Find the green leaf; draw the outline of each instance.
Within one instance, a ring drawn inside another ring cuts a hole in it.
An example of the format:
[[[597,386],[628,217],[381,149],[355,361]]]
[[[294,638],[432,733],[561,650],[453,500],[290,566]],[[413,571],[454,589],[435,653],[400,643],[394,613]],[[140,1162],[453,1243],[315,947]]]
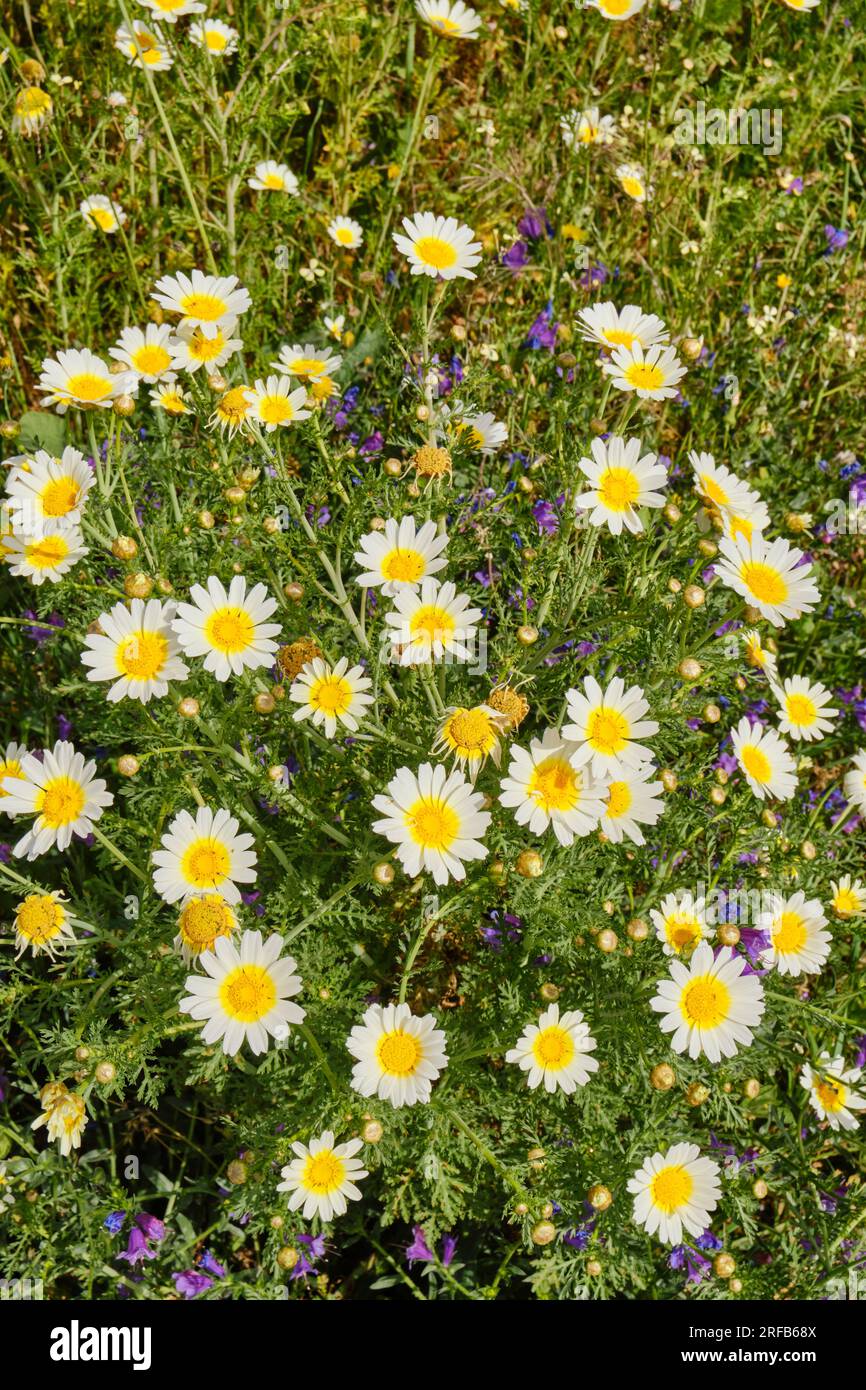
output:
[[[21,431],[19,441],[22,452],[29,452],[38,449],[43,449],[55,457],[61,457],[65,443],[65,421],[62,417],[47,411],[28,411],[20,419]]]

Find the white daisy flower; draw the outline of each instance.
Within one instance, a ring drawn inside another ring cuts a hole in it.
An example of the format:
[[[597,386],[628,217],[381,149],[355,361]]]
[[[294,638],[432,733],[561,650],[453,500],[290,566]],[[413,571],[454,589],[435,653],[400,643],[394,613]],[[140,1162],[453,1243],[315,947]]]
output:
[[[714,456],[706,452],[691,450],[688,454],[688,460],[695,476],[695,491],[720,511],[727,510],[734,513],[747,511],[751,503],[761,500],[748,484],[723,465],[716,464]]]
[[[191,603],[179,603],[172,626],[181,647],[187,656],[205,656],[204,667],[220,681],[227,681],[231,674],[241,675],[244,670],[272,666],[277,645],[272,639],[280,634],[280,625],[267,621],[277,608],[276,600],[269,596],[264,585],[258,583],[247,594],[246,579],[239,575],[233,576],[228,591],[213,574],[206,580],[206,587],[194,583],[190,590]]]
[[[639,203],[646,202],[653,190],[646,180],[646,175],[642,166],[635,163],[624,163],[616,167],[615,175],[623,191],[633,200]]]
[[[222,434],[228,433],[230,438],[246,427],[251,410],[251,389],[248,385],[240,384],[224,392],[219,398],[209,420],[210,428],[218,427]]]
[[[654,735],[659,727],[657,721],[643,719],[649,707],[641,688],[636,685],[626,689],[621,678],[615,677],[604,691],[593,676],[585,677],[583,692],[573,688],[566,692],[568,715],[573,722],[562,727],[563,736],[579,745],[573,759],[575,766],[590,765],[594,777],[620,778],[651,759],[651,751],[634,740]]]
[[[34,957],[42,953],[47,954],[53,961],[55,948],[63,947],[76,940],[71,924],[69,912],[60,891],[52,891],[29,895],[17,905],[13,924],[15,931],[16,961],[29,949]]]
[[[866,810],[866,750],[861,750],[853,756],[851,769],[845,774],[843,785],[843,792],[847,801],[860,809]]]
[[[362,1194],[356,1184],[369,1175],[355,1156],[362,1147],[363,1141],[357,1138],[336,1146],[333,1132],[325,1131],[307,1146],[298,1141],[291,1143],[296,1158],[281,1169],[282,1181],[275,1190],[291,1194],[288,1204],[290,1211],[301,1210],[305,1220],[317,1215],[322,1222],[329,1222],[333,1217],[346,1214],[348,1200],[360,1200]]]
[[[69,349],[58,353],[57,359],[45,358],[42,363],[41,374],[37,387],[46,397],[44,404],[54,406],[58,414],[64,414],[70,405],[82,408],[110,408],[116,396],[125,393],[130,381],[125,374],[113,375],[103,360],[88,350]]]
[[[341,365],[342,357],[332,354],[329,348],[320,349],[310,343],[302,345],[282,346],[279,353],[279,360],[270,364],[279,372],[313,381],[325,377],[333,377]]]
[[[94,473],[80,452],[72,446],[66,446],[59,460],[43,450],[37,451],[33,459],[28,461],[28,467],[15,469],[7,479],[8,506],[15,528],[25,532],[36,533],[43,522],[79,523],[89,490],[94,485]]]
[[[175,24],[180,17],[203,13],[207,7],[198,0],[137,0],[140,4],[151,11],[154,15],[170,24]]]
[[[708,935],[706,900],[702,897],[694,897],[689,891],[680,890],[666,894],[658,909],[650,909],[650,915],[658,939],[662,944],[664,954],[668,956],[690,954],[694,947]]]
[[[171,367],[175,370],[183,370],[193,374],[203,366],[210,372],[224,365],[234,355],[243,349],[243,340],[231,336],[236,322],[230,319],[219,326],[213,336],[207,338],[199,328],[178,328],[177,337],[173,340]]]
[[[169,70],[173,64],[173,58],[166,45],[162,34],[158,27],[134,19],[131,29],[123,24],[116,30],[114,47],[128,59],[132,66],[156,72]]]
[[[178,933],[174,939],[173,945],[181,954],[184,962],[188,967],[205,951],[213,951],[217,940],[221,937],[229,937],[240,928],[234,909],[219,893],[204,893],[190,896],[184,900],[178,918]]]
[[[585,7],[595,8],[607,19],[620,22],[628,19],[641,11],[647,0],[585,0]]]
[[[564,143],[569,147],[597,144],[608,145],[612,143],[616,134],[616,124],[614,118],[609,115],[602,116],[598,107],[594,106],[581,111],[573,110],[561,118],[560,125]]]
[[[866,885],[858,878],[853,879],[849,873],[839,878],[839,882],[831,881],[831,905],[836,915],[843,919],[866,912]]]
[[[234,1057],[246,1041],[255,1056],[269,1051],[269,1037],[286,1038],[289,1024],[301,1024],[307,1012],[291,1000],[303,989],[295,961],[291,956],[280,958],[284,940],[276,933],[263,942],[260,931],[246,930],[237,945],[227,936],[217,937],[213,951],[204,951],[197,960],[205,974],[189,976],[184,985],[188,992],[179,1002],[179,1010],[204,1023],[201,1040],[209,1047],[221,1040],[224,1053]]]
[[[32,827],[15,846],[13,854],[33,860],[53,847],[65,852],[75,835],[81,838],[88,836],[106,808],[113,804],[114,798],[105,781],[95,777],[96,763],[85,759],[70,742],[58,740],[52,749],[43,749],[41,760],[29,752],[21,757],[21,775],[3,778],[4,811],[11,816],[36,816]]]
[[[628,392],[635,392],[639,399],[660,400],[676,396],[679,390],[678,383],[686,375],[686,371],[672,346],[657,344],[645,350],[635,343],[631,348],[619,347],[613,349],[611,361],[603,364],[603,372],[611,377],[617,389]]]
[[[481,842],[491,820],[490,812],[483,810],[484,796],[476,792],[457,767],[448,774],[444,766],[424,763],[414,773],[407,767],[399,768],[384,792],[373,797],[372,806],[384,816],[373,823],[372,829],[397,846],[396,854],[406,873],[414,878],[423,870],[431,873],[436,884],[445,885],[451,878],[462,880],[465,876],[464,862],[485,859],[488,851]]]
[[[134,598],[128,607],[122,602],[115,604],[111,610],[100,614],[98,620],[101,632],[85,636],[82,663],[89,668],[87,678],[90,682],[113,681],[106,697],[111,704],[126,698],[146,703],[154,697],[161,698],[168,693],[168,681],[186,681],[190,670],[179,657],[180,647],[171,627],[175,612],[175,604]]]
[[[461,437],[468,431],[470,445],[485,455],[491,455],[507,442],[508,432],[505,424],[497,420],[490,411],[479,414],[468,414],[457,417],[455,422],[458,433]]]
[[[206,807],[198,807],[194,818],[187,810],[180,811],[172,820],[167,831],[161,838],[162,849],[152,852],[154,889],[169,904],[203,893],[217,893],[233,906],[241,901],[241,893],[237,885],[255,882],[257,857],[253,848],[253,835],[239,832],[239,822],[225,809],[212,810]]]
[[[514,810],[517,823],[528,827],[532,834],[541,835],[550,825],[558,842],[565,846],[571,845],[575,837],[581,838],[591,833],[597,826],[604,809],[604,789],[591,783],[588,769],[575,767],[574,760],[579,747],[563,738],[557,730],[548,728],[541,739],[533,738],[528,751],[517,745],[512,747],[508,774],[501,783],[500,803]]]
[[[57,583],[89,552],[83,541],[82,533],[77,525],[60,520],[44,520],[36,523],[32,531],[27,531],[7,537],[4,542],[5,557],[12,575],[28,578],[37,587],[46,582]]]
[[[178,384],[174,373],[168,373],[150,392],[150,400],[154,406],[173,416],[179,416],[190,413],[192,409],[188,392]]]
[[[427,521],[417,531],[414,517],[408,515],[399,520],[388,518],[382,531],[374,531],[362,536],[353,558],[363,572],[356,577],[356,583],[366,588],[381,588],[383,596],[392,597],[405,588],[416,589],[424,579],[442,570],[447,563],[444,553],[448,543],[447,533],[438,534],[435,521]]]
[[[819,590],[814,582],[812,565],[804,562],[804,553],[780,537],[768,543],[759,532],[750,542],[743,539],[735,541],[723,536],[719,543],[721,558],[714,563],[715,572],[722,581],[740,595],[775,627],[781,628],[787,620],[796,619],[815,607],[820,598]]]
[[[581,335],[585,341],[598,343],[609,350],[620,347],[630,350],[637,346],[646,350],[658,344],[667,344],[669,333],[662,319],[656,315],[644,313],[640,306],[627,304],[618,310],[611,300],[584,308],[578,314]]]
[[[326,315],[323,318],[324,325],[327,331],[337,342],[341,342],[345,326],[346,319],[344,314],[339,314],[333,317]]]
[[[662,799],[663,785],[660,780],[654,780],[655,770],[649,765],[644,765],[609,782],[602,789],[606,802],[599,826],[610,842],[619,843],[625,838],[638,845],[646,844],[640,825],[655,825],[665,810],[665,804]]]
[[[337,245],[346,250],[358,249],[362,244],[364,235],[362,227],[357,221],[345,216],[336,216],[327,227],[327,234]]]
[[[292,377],[272,375],[265,380],[257,379],[253,387],[247,391],[250,404],[249,418],[258,422],[266,432],[273,433],[279,427],[284,427],[309,418],[311,411],[304,408],[308,403],[307,391],[303,385],[292,390]]]
[[[104,195],[92,195],[79,203],[79,212],[89,227],[107,234],[114,234],[127,220],[127,216],[120,206]]]
[[[392,628],[391,637],[399,650],[399,665],[424,664],[446,658],[459,661],[473,660],[477,631],[476,624],[483,615],[480,609],[469,607],[470,601],[466,595],[457,593],[455,585],[449,582],[442,584],[434,577],[424,577],[419,589],[403,585],[394,596],[394,611],[386,613],[386,622]]]
[[[332,739],[336,736],[339,724],[351,732],[357,731],[360,722],[365,717],[368,707],[374,703],[374,696],[368,693],[373,681],[364,674],[362,665],[349,666],[348,658],[343,657],[333,667],[321,658],[317,657],[305,664],[290,688],[289,699],[301,707],[293,713],[295,722],[311,719],[316,728],[324,726],[325,737]]]
[[[701,1155],[697,1144],[681,1143],[669,1148],[665,1154],[658,1152],[645,1160],[643,1165],[627,1183],[628,1191],[634,1195],[633,1220],[650,1235],[669,1245],[680,1245],[684,1231],[693,1237],[699,1237],[709,1226],[711,1213],[716,1209],[721,1193],[719,1164]]]
[[[687,1051],[692,1060],[703,1054],[712,1063],[718,1063],[722,1057],[733,1057],[741,1047],[751,1046],[754,1030],[759,1025],[765,1006],[763,987],[757,974],[744,974],[747,960],[729,947],[721,947],[716,955],[706,941],[701,941],[694,950],[688,966],[676,958],[670,961],[670,978],[656,982],[658,991],[650,1002],[650,1007],[663,1015],[660,1021],[661,1032],[673,1034],[670,1045],[677,1054]]]
[[[832,732],[834,719],[838,718],[839,710],[830,706],[832,694],[822,683],[812,683],[801,675],[783,679],[780,685],[773,685],[773,692],[779,702],[779,729],[796,740],[814,741],[820,739],[827,733]]]
[[[393,239],[400,253],[409,261],[411,273],[449,280],[459,277],[476,279],[473,268],[480,261],[481,243],[473,240],[475,233],[468,227],[459,223],[452,217],[441,217],[429,212],[422,212],[401,221],[407,235],[392,233]]]
[[[732,732],[733,751],[753,793],[762,800],[769,796],[784,801],[790,799],[797,787],[796,765],[784,741],[771,728],[763,729],[760,724],[752,725],[747,717],[743,716],[738,725]]]
[[[143,330],[136,327],[124,328],[116,345],[109,350],[109,356],[122,363],[141,381],[151,385],[167,375],[173,366],[176,343],[172,330],[169,326],[150,323]]]
[[[286,164],[277,162],[273,160],[267,160],[257,164],[253,176],[248,179],[248,186],[258,191],[280,192],[295,196],[299,189],[299,183],[297,177]]]
[[[165,309],[181,315],[180,330],[197,327],[205,338],[214,338],[222,327],[227,333],[233,329],[239,316],[251,307],[251,299],[248,291],[240,285],[236,276],[220,277],[206,274],[195,268],[190,274],[180,273],[175,277],[165,275],[156,284],[151,296]]]
[[[746,658],[749,665],[764,672],[771,680],[775,680],[777,667],[776,656],[763,646],[760,634],[756,629],[745,629],[739,634],[744,645]]]
[[[523,1072],[527,1072],[527,1086],[533,1090],[543,1084],[545,1090],[552,1095],[558,1088],[570,1095],[580,1086],[586,1085],[592,1073],[598,1070],[599,1062],[590,1054],[598,1047],[580,1011],[567,1011],[560,1017],[558,1004],[553,1004],[539,1016],[538,1022],[526,1028],[515,1046],[506,1053],[505,1062],[518,1064]]]
[[[800,1076],[800,1083],[809,1093],[809,1102],[821,1120],[826,1120],[832,1130],[855,1130],[860,1124],[858,1113],[866,1108],[866,1090],[863,1085],[860,1068],[845,1069],[844,1057],[840,1056],[832,1058],[828,1052],[820,1054],[818,1067],[814,1068],[808,1063],[803,1066]]]
[[[357,1060],[352,1073],[352,1088],[364,1097],[375,1096],[390,1103],[395,1108],[429,1102],[432,1085],[447,1065],[446,1038],[444,1031],[438,1029],[433,1015],[413,1016],[407,1004],[383,1006],[371,1005],[364,1014],[362,1024],[353,1028],[346,1044],[348,1050]]]
[[[0,812],[6,813],[6,803],[8,795],[4,788],[4,779],[9,778],[23,778],[23,760],[28,754],[28,748],[15,742],[11,742],[6,745],[5,750],[0,749]]]
[[[582,457],[578,462],[578,467],[592,485],[591,489],[576,496],[573,503],[577,511],[588,511],[590,524],[600,527],[606,524],[611,534],[620,535],[624,527],[633,534],[639,534],[644,528],[637,509],[641,507],[663,507],[665,500],[663,493],[657,490],[667,485],[667,471],[652,451],[641,456],[642,442],[634,437],[627,439],[614,435],[605,441],[595,436],[591,442],[592,459]]]
[[[189,30],[189,39],[196,46],[205,51],[209,57],[224,58],[237,52],[239,36],[237,30],[217,19],[208,19],[191,23]]]
[[[476,39],[481,25],[481,19],[475,10],[465,4],[463,0],[423,0],[416,0],[415,8],[420,17],[428,23],[441,35],[451,38],[465,38]]]
[[[69,1091],[62,1082],[53,1082],[42,1088],[40,1095],[41,1113],[31,1125],[31,1129],[35,1130],[46,1124],[49,1141],[59,1141],[61,1156],[68,1157],[73,1149],[80,1148],[82,1134],[87,1122],[86,1106],[83,1096]]]
[[[806,900],[805,894],[801,890],[787,899],[775,893],[768,896],[766,909],[757,916],[756,929],[769,934],[771,944],[762,954],[762,964],[768,968],[775,967],[779,973],[794,976],[820,973],[826,963],[830,951],[831,935],[826,929],[827,919],[821,904],[817,899]]]
[[[439,725],[432,752],[436,755],[452,756],[455,762],[467,768],[472,784],[489,756],[498,767],[501,759],[500,735],[508,728],[509,721],[508,716],[500,713],[486,703],[472,708],[450,706],[446,709]]]
[[[13,133],[28,138],[38,133],[52,117],[53,109],[53,101],[49,94],[36,86],[27,86],[18,91],[15,97],[11,124]]]
[[[781,0],[787,7],[797,12],[809,11],[819,6],[821,0]]]

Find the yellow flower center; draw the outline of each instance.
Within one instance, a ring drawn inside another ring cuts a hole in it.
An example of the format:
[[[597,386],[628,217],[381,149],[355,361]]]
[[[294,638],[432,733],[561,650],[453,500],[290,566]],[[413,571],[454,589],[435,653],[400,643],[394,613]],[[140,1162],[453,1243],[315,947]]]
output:
[[[90,373],[79,373],[68,378],[63,394],[67,395],[77,400],[90,403],[95,403],[105,399],[112,394],[114,384],[110,379]]]
[[[319,709],[327,714],[342,715],[349,708],[353,693],[350,683],[344,678],[330,674],[316,681],[310,688],[309,702],[313,709]]]
[[[272,172],[266,174],[262,180],[265,188],[270,190],[281,191],[284,187],[284,180],[282,175]]]
[[[259,402],[259,414],[264,423],[277,425],[287,423],[294,418],[294,410],[287,397],[281,395],[263,396]]]
[[[226,345],[226,340],[222,330],[218,330],[214,338],[206,338],[197,328],[188,342],[188,349],[190,357],[202,363],[206,363],[215,359],[222,353]]]
[[[337,241],[344,245],[351,245],[354,240],[354,232],[349,228],[340,226],[336,229],[335,233]]]
[[[650,1190],[654,1205],[665,1213],[670,1214],[682,1207],[690,1200],[694,1187],[694,1181],[688,1170],[683,1165],[668,1165],[657,1172],[652,1180]]]
[[[569,811],[576,806],[580,798],[580,783],[577,773],[567,760],[552,755],[536,766],[529,781],[527,792],[548,815],[552,811]]]
[[[437,850],[447,850],[458,836],[460,828],[460,817],[449,804],[434,798],[420,797],[411,807],[405,817],[407,828],[415,843],[426,849]]]
[[[747,745],[740,750],[740,761],[746,772],[757,782],[762,785],[769,783],[772,777],[772,766],[766,755],[759,749],[751,745]]]
[[[644,187],[640,180],[632,176],[624,176],[621,181],[621,185],[624,191],[632,198],[639,199],[644,196]]]
[[[116,221],[114,213],[109,209],[101,207],[91,207],[86,214],[86,218],[95,224],[104,231],[109,231],[114,228]]]
[[[774,605],[782,603],[788,596],[788,586],[784,578],[778,571],[763,563],[755,562],[746,562],[741,568],[741,578],[753,596],[762,602]]]
[[[640,390],[656,390],[663,386],[665,381],[664,373],[659,366],[643,362],[634,362],[629,365],[624,374],[625,378],[633,388]]]
[[[568,1031],[558,1026],[553,1025],[539,1032],[532,1043],[533,1056],[539,1068],[556,1071],[568,1066],[575,1054],[574,1042]]]
[[[54,517],[66,515],[77,506],[80,496],[80,488],[77,482],[71,477],[65,477],[48,482],[40,494],[40,500],[43,512],[47,516]]]
[[[603,329],[603,335],[607,342],[613,346],[623,346],[630,349],[637,340],[636,335],[626,330],[617,328],[615,329]]]
[[[706,497],[718,506],[723,506],[728,504],[728,494],[715,480],[710,474],[702,474],[699,479],[701,492]]]
[[[786,708],[788,720],[798,726],[811,726],[817,718],[817,708],[813,700],[809,696],[802,694],[790,694],[786,698]]]
[[[680,1009],[686,1024],[704,1029],[714,1029],[728,1017],[731,1005],[731,997],[727,986],[715,976],[705,975],[690,981],[683,990],[680,1000]]]
[[[16,929],[31,942],[38,944],[49,941],[59,934],[64,921],[65,915],[63,908],[55,899],[48,895],[30,895],[18,907],[15,921]]]
[[[747,517],[740,517],[729,513],[728,520],[731,537],[736,540],[741,535],[747,542],[751,541],[754,529],[752,521]]]
[[[310,1155],[307,1159],[300,1178],[300,1184],[306,1190],[320,1196],[328,1195],[341,1187],[346,1175],[345,1164],[330,1150],[320,1150],[315,1156]]]
[[[665,933],[669,944],[679,953],[683,948],[696,943],[702,937],[702,927],[697,918],[681,913],[676,913],[667,918],[665,922]]]
[[[48,94],[36,87],[31,87],[19,93],[15,101],[15,111],[20,116],[32,116],[46,113],[52,109],[52,100]]]
[[[815,1092],[825,1112],[833,1113],[843,1108],[846,1097],[846,1089],[840,1081],[833,1081],[825,1077],[815,1081],[814,1086]]]
[[[420,607],[410,619],[410,632],[412,637],[425,639],[431,643],[437,640],[444,644],[453,636],[456,627],[455,620],[448,611],[435,605],[427,605]]]
[[[414,245],[415,253],[422,262],[439,270],[452,267],[457,262],[457,253],[452,245],[438,237],[432,236],[424,236],[417,240]]]
[[[858,912],[860,908],[860,903],[857,895],[852,889],[840,887],[833,899],[834,910],[840,915],[848,915]],[[0,767],[0,777],[2,777],[2,767]]]
[[[324,371],[326,364],[325,359],[307,358],[296,358],[290,364],[290,370],[297,375],[318,375]]]
[[[168,649],[168,642],[161,634],[142,630],[138,630],[125,639],[116,649],[116,664],[119,671],[130,678],[149,679],[157,675],[165,660]]]
[[[381,570],[384,578],[389,581],[416,582],[424,576],[426,565],[425,559],[419,551],[411,549],[403,550],[396,548],[386,554],[381,563]]]
[[[140,348],[131,354],[132,363],[136,371],[143,375],[156,376],[166,370],[171,362],[171,354],[161,345],[150,344]]]
[[[599,501],[610,510],[616,512],[624,512],[634,505],[639,495],[639,482],[630,470],[620,467],[609,468],[602,474],[598,484]]]
[[[448,16],[430,16],[430,25],[444,35],[449,36],[453,36],[460,33],[460,25]]]
[[[187,413],[187,407],[179,391],[175,390],[168,390],[162,393],[159,398],[159,405],[169,413],[176,415]]]
[[[217,938],[230,935],[234,926],[233,914],[224,899],[217,895],[213,894],[192,899],[183,907],[178,920],[179,932],[184,944],[196,954],[212,947]]]
[[[86,799],[84,790],[78,782],[66,776],[60,776],[47,782],[37,795],[35,809],[40,812],[45,825],[55,828],[69,824],[77,820],[83,811]]]
[[[41,570],[46,570],[54,568],[68,556],[70,547],[65,537],[59,534],[52,534],[28,544],[25,549],[25,556],[28,563],[36,569]]]
[[[205,44],[208,50],[215,52],[221,52],[227,47],[227,40],[224,34],[217,30],[209,29],[205,35]],[[282,187],[282,182],[280,179],[276,185],[269,184],[268,187]]]
[[[247,964],[230,971],[223,979],[219,988],[219,998],[223,1009],[230,1018],[243,1023],[257,1022],[271,1011],[277,1000],[276,986],[268,970],[260,965]]]
[[[619,711],[602,705],[592,711],[588,722],[587,739],[594,751],[607,756],[614,755],[622,751],[629,739],[630,725],[626,717]]]
[[[200,890],[217,887],[227,878],[230,868],[230,854],[223,843],[209,837],[200,837],[187,848],[182,857],[180,867],[183,878],[194,887]]]
[[[774,921],[771,931],[773,945],[778,952],[795,954],[799,952],[805,944],[807,936],[806,924],[800,915],[795,912],[784,912]]]
[[[384,1033],[376,1044],[376,1054],[379,1065],[384,1073],[394,1076],[410,1076],[415,1073],[422,1058],[422,1049],[417,1037],[400,1029]]]
[[[483,710],[460,708],[453,713],[445,724],[443,732],[446,741],[453,751],[463,758],[476,759],[483,758],[496,744],[496,734],[489,717]]]
[[[206,621],[204,629],[205,635],[212,647],[221,652],[228,654],[242,652],[250,646],[254,638],[255,628],[254,622],[246,610],[239,607],[228,606],[216,610],[210,614]]]
[[[163,55],[161,50],[156,46],[148,46],[142,48],[140,54],[140,58],[143,65],[157,66],[162,60]],[[150,39],[153,37],[141,35],[139,39],[143,42],[145,37]]]
[[[20,761],[16,759],[5,760],[0,758],[0,798],[7,796],[9,794],[3,788],[3,780],[7,777],[12,777],[19,778],[22,774],[22,769]]]
[[[633,798],[631,790],[627,782],[615,781],[608,786],[608,802],[606,813],[608,818],[615,819],[627,814],[633,804]]]
[[[214,295],[203,293],[191,293],[181,298],[180,303],[181,310],[184,316],[204,322],[216,322],[226,314],[227,306],[222,299]]]

